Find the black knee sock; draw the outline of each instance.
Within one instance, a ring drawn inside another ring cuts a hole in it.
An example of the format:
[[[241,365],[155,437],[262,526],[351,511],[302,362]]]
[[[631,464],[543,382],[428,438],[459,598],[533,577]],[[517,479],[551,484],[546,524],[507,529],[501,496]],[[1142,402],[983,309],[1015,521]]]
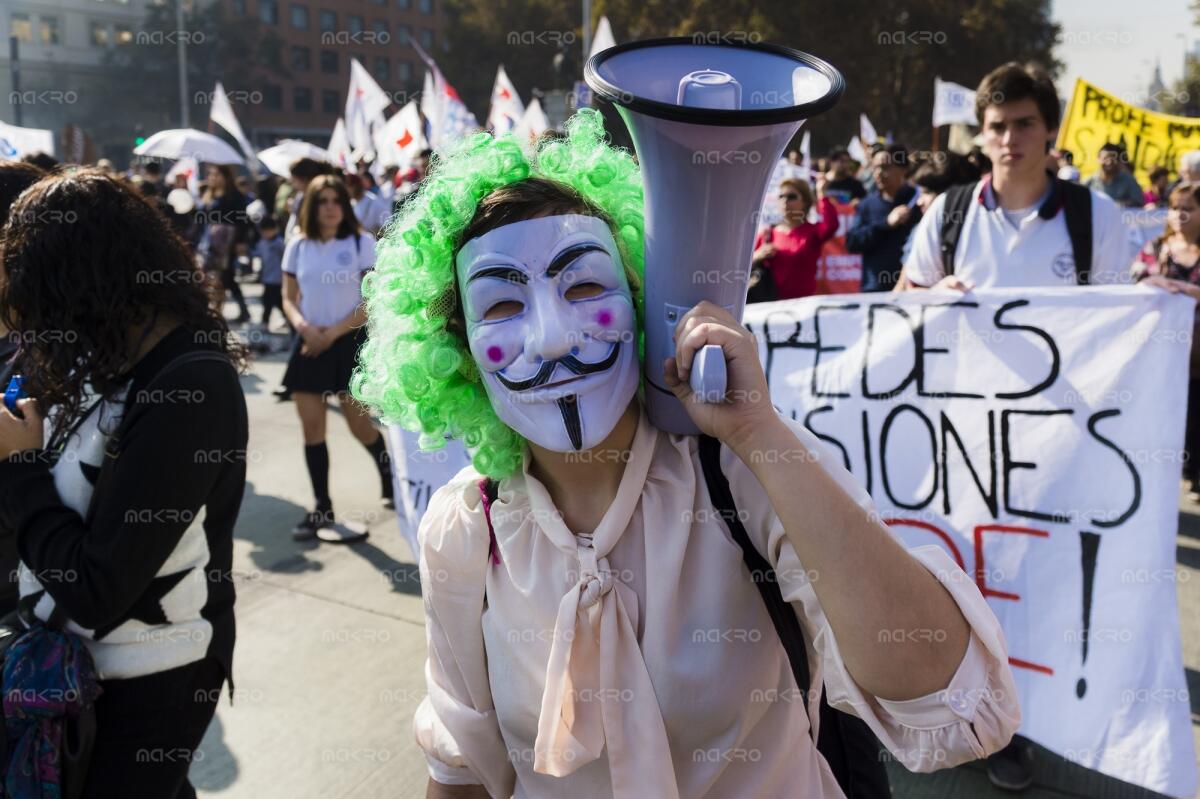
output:
[[[389,499],[393,498],[393,487],[390,457],[382,433],[370,444],[364,445],[375,461],[380,474],[382,496]]]
[[[325,441],[317,444],[305,444],[305,458],[316,501],[316,510],[331,510],[331,502],[328,492],[329,455]]]

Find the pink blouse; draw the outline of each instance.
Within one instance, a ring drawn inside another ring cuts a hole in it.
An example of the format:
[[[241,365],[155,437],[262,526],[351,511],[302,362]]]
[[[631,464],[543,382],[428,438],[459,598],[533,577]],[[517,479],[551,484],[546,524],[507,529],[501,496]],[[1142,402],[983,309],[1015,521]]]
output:
[[[417,710],[413,726],[433,778],[445,784],[483,784],[493,797],[640,798],[844,796],[813,742],[819,697],[815,690],[803,702],[781,645],[736,545],[708,499],[695,438],[665,434],[652,426],[643,412],[615,499],[590,537],[569,531],[542,483],[529,474],[528,452],[521,472],[502,481],[491,513],[501,563],[489,558],[489,535],[474,469],[465,469],[435,495],[420,527],[420,570],[427,620],[427,696]],[[784,598],[791,602],[804,629],[813,686],[824,684],[831,705],[863,718],[886,747],[910,770],[929,771],[986,756],[1007,744],[1021,716],[1001,628],[972,580],[938,547],[921,547],[911,552],[951,593],[973,630],[966,654],[946,689],[909,701],[889,701],[865,693],[849,674],[809,579],[758,481],[737,457],[722,447],[722,466],[748,534],[776,571]],[[819,440],[797,423],[788,421],[800,441],[864,508],[873,510],[871,499]]]

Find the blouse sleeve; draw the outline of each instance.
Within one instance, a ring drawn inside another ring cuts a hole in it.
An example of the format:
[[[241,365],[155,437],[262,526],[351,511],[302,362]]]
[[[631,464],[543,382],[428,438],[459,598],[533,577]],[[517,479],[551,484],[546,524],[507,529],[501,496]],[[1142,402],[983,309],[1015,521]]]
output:
[[[434,494],[419,527],[420,575],[425,610],[428,653],[426,668],[427,695],[414,714],[414,734],[426,757],[431,778],[445,785],[482,784],[493,797],[510,797],[515,787],[515,774],[502,739],[491,696],[482,626],[486,577],[489,560],[489,538],[477,487],[466,470]]]
[[[784,600],[791,602],[804,629],[813,684],[823,679],[828,704],[864,720],[887,749],[910,771],[924,772],[949,767],[994,753],[1007,744],[1020,723],[1020,710],[1001,626],[971,578],[938,546],[926,546],[908,550],[951,594],[971,628],[968,649],[946,688],[908,701],[883,700],[864,691],[849,674],[809,576],[800,562],[761,485],[735,455],[723,447],[721,461],[749,536],[775,569]],[[797,421],[785,419],[803,445],[796,457],[813,457],[872,518],[879,518],[869,495],[842,464],[845,452],[838,454]],[[816,724],[819,695],[814,691],[808,700],[809,716]]]

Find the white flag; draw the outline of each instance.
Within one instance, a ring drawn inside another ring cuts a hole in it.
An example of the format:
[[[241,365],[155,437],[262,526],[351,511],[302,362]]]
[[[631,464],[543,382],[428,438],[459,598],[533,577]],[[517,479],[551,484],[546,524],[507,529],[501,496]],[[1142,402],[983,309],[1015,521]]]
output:
[[[606,16],[602,16],[598,24],[591,43],[591,49],[589,54],[589,58],[602,51],[616,45],[608,18]]]
[[[491,106],[487,122],[487,126],[496,136],[513,131],[518,125],[524,116],[525,108],[514,86],[508,77],[502,64],[498,68],[491,97]]]
[[[411,44],[432,74],[432,93],[426,95],[434,97],[427,109],[423,95],[421,110],[430,120],[430,146],[434,149],[440,149],[453,140],[479,129],[478,121],[461,100],[456,90],[446,79],[434,60],[414,39]]]
[[[254,148],[245,135],[235,115],[221,82],[217,81],[215,86],[210,109],[210,121],[227,131],[238,143],[247,159],[247,163],[252,173],[256,173],[258,164]]]
[[[339,117],[336,123],[326,150],[332,163],[345,169],[352,165],[352,151],[347,136],[345,122]]]
[[[935,127],[952,124],[978,125],[975,110],[975,92],[963,86],[935,77],[935,98],[931,125]]]
[[[42,152],[54,155],[54,136],[52,130],[19,127],[6,124],[0,120],[0,160],[16,160],[27,154]]]
[[[867,154],[859,137],[852,137],[846,149],[851,158],[859,163],[865,165],[868,161]]]
[[[548,119],[542,109],[538,98],[534,98],[527,107],[525,113],[517,130],[517,135],[532,143],[536,142],[537,138],[550,127]]]
[[[167,173],[165,180],[168,186],[173,186],[177,175],[184,175],[188,191],[195,197],[199,197],[199,165],[195,159],[189,156],[177,160]]]
[[[409,101],[397,114],[393,115],[377,133],[375,144],[377,155],[376,165],[383,167],[391,165],[406,167],[427,145],[416,101]]]
[[[862,139],[864,146],[869,146],[876,143],[878,140],[877,132],[868,118],[865,114],[860,114],[860,138]]]
[[[371,148],[372,142],[371,132],[374,127],[381,127],[385,121],[383,113],[392,101],[357,59],[351,58],[350,82],[345,109],[346,134],[351,145],[358,150],[365,152]]]
[[[428,127],[427,136],[430,148],[437,148],[439,141],[439,134],[438,122],[441,118],[441,107],[432,74],[428,69],[425,73],[420,101],[420,112],[425,119]]]

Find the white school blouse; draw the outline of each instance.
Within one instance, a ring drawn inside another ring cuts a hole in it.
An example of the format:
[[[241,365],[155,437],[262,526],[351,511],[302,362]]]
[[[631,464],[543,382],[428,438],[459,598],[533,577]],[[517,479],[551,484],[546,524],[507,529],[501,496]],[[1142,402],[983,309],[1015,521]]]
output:
[[[521,472],[501,481],[492,516],[500,563],[493,562],[476,472],[468,467],[434,495],[420,527],[420,572],[427,622],[427,695],[417,710],[413,727],[434,779],[447,784],[483,784],[493,797],[633,798],[843,797],[835,779],[813,743],[819,697],[814,690],[804,703],[766,608],[723,521],[715,514],[703,478],[695,438],[664,433],[651,425],[643,410],[615,500],[589,538],[568,531],[542,483],[529,474],[528,451]],[[973,630],[965,657],[946,689],[909,701],[888,701],[865,693],[849,675],[811,583],[757,479],[729,449],[722,446],[722,466],[750,539],[776,570],[781,590],[804,627],[813,686],[824,684],[831,705],[861,717],[895,756],[911,770],[929,771],[985,756],[1006,745],[1021,716],[1001,628],[972,580],[937,546],[911,552],[950,592]],[[824,445],[798,423],[788,422],[800,441],[864,508],[873,508],[869,497]]]

